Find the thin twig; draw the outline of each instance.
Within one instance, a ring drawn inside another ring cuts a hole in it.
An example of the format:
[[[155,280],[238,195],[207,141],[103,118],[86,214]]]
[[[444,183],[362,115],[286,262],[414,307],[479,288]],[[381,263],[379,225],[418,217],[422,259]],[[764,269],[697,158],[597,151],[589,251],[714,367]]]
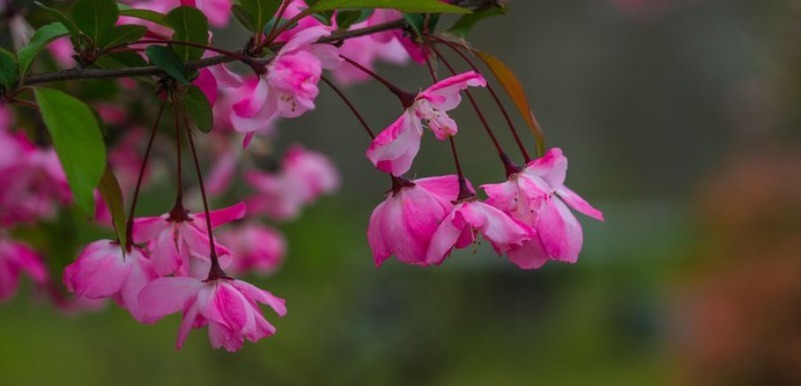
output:
[[[157,66],[141,66],[117,69],[88,69],[76,68],[55,72],[29,75],[23,79],[19,86],[32,85],[70,80],[127,78],[145,76],[156,76],[163,77],[168,75]],[[316,43],[333,43],[388,30],[399,28],[406,26],[406,20],[399,19],[377,25],[334,34],[320,39]],[[232,62],[237,59],[223,55],[219,55],[190,62],[185,64],[186,70],[194,70]],[[270,46],[273,51],[278,51],[284,43],[277,43]],[[245,54],[241,51],[236,52],[240,54]]]

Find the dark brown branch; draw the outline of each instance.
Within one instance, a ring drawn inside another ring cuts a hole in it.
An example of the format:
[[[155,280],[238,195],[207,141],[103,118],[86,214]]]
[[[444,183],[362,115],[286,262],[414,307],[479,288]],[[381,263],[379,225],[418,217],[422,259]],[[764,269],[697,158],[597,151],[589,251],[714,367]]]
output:
[[[20,84],[29,86],[39,84],[71,80],[92,79],[102,79],[125,78],[144,76],[168,76],[165,72],[155,66],[143,66],[117,69],[86,69],[76,68],[55,72],[29,75]],[[379,32],[400,28],[406,26],[406,22],[401,19],[359,29],[337,33],[319,40],[318,43],[334,43]],[[236,59],[223,55],[219,55],[187,63],[186,66],[187,70],[194,70],[235,61]],[[271,49],[278,50],[283,44],[271,44]]]

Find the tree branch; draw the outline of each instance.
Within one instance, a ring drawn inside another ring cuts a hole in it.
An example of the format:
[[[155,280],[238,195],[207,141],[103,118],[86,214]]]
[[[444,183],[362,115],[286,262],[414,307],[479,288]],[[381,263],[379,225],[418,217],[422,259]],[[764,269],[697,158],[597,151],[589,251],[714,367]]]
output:
[[[155,66],[142,66],[129,68],[113,69],[76,68],[55,72],[29,75],[20,82],[20,86],[25,86],[70,80],[128,78],[142,76],[167,76],[166,72]],[[320,44],[329,43],[337,43],[342,41],[375,33],[404,27],[408,24],[404,20],[400,19],[372,26],[333,34],[316,41]],[[236,61],[236,59],[225,55],[219,55],[190,62],[185,64],[186,70],[194,70]],[[284,43],[278,43],[270,46],[271,50],[279,50]]]

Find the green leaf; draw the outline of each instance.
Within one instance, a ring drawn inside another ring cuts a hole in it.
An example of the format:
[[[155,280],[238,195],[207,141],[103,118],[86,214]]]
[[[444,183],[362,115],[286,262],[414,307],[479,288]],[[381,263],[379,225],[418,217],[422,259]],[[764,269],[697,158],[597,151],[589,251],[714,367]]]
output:
[[[255,26],[256,23],[252,16],[239,4],[232,4],[232,13],[242,25],[249,31],[257,31],[257,28]]]
[[[19,50],[17,56],[19,64],[20,74],[20,78],[24,77],[37,54],[52,41],[62,36],[68,35],[70,31],[61,23],[58,22],[45,25],[36,30],[31,39],[28,45]]]
[[[536,140],[538,153],[540,155],[544,154],[545,146],[545,140],[544,133],[541,128],[534,115],[522,84],[512,70],[496,57],[488,53],[473,49],[472,51],[482,60],[493,73],[505,90],[522,116]]]
[[[422,36],[424,31],[433,32],[439,20],[439,15],[437,14],[404,13],[403,14],[404,18],[416,34],[416,38]]]
[[[100,47],[103,48],[137,41],[143,37],[147,32],[147,27],[136,25],[120,25],[112,28],[105,36],[101,42]]]
[[[189,83],[183,61],[177,55],[174,51],[167,47],[159,46],[150,46],[145,51],[152,64],[162,69],[169,75],[184,84],[189,84]]]
[[[56,151],[66,175],[76,203],[80,207],[89,215],[94,214],[94,200],[93,191],[99,182],[106,166],[106,150],[97,121],[89,106],[65,93],[54,89],[34,88],[34,94],[44,122],[50,133]]]
[[[470,13],[470,10],[445,3],[438,0],[321,0],[311,7],[311,11],[318,12],[340,9],[373,8],[386,8],[398,10],[402,12],[421,13],[458,13],[456,14]]]
[[[148,63],[140,55],[135,52],[129,51],[123,51],[119,52],[115,52],[104,55],[98,58],[95,64],[100,67],[109,69],[112,68],[139,67],[146,66]]]
[[[366,9],[362,10],[341,11],[337,12],[336,17],[337,28],[341,30],[346,30],[354,24],[360,23],[368,18],[372,15],[373,11],[372,9]]]
[[[127,224],[124,206],[124,202],[120,186],[116,177],[110,167],[106,166],[105,170],[100,180],[98,188],[101,195],[111,215],[114,228],[124,254],[127,246]]]
[[[119,10],[115,1],[111,0],[77,0],[72,7],[72,18],[79,29],[94,40],[96,42],[101,41],[108,32],[116,23],[119,17]]]
[[[18,71],[18,67],[16,57],[10,52],[4,49],[0,48],[0,86],[3,86],[7,90],[13,88],[16,84]]]
[[[183,103],[189,116],[191,116],[197,128],[207,134],[213,128],[213,116],[212,107],[206,96],[198,86],[191,85],[183,94]]]
[[[166,15],[154,11],[139,9],[132,9],[128,8],[126,9],[120,9],[119,13],[121,17],[122,16],[134,18],[152,22],[166,27],[170,27],[166,20]]]
[[[252,20],[254,21],[253,26],[249,31],[256,33],[260,33],[269,21],[274,18],[282,2],[281,0],[238,0],[239,4],[246,13],[251,16]]]
[[[471,29],[479,22],[487,18],[494,16],[502,15],[507,12],[507,8],[504,6],[493,6],[474,13],[465,15],[458,19],[448,31],[450,33],[463,38],[466,38]]]
[[[66,27],[75,42],[80,35],[80,31],[73,21],[60,11],[54,8],[48,7],[37,1],[33,3],[46,12]]]
[[[203,45],[208,45],[208,21],[205,15],[196,8],[187,6],[181,6],[168,13],[166,17],[166,22],[174,29],[173,41],[188,42]],[[174,45],[173,49],[184,62],[200,59],[204,51],[203,49],[181,45]]]

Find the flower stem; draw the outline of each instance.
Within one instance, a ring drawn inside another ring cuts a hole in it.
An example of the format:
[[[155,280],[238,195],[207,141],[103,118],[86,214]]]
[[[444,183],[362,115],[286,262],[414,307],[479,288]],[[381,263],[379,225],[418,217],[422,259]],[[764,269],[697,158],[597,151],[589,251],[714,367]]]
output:
[[[343,55],[340,55],[341,58],[361,71],[370,76],[384,85],[400,99],[402,106],[406,109],[413,105],[416,97],[412,94],[401,89],[381,76],[357,62]]]
[[[454,137],[450,137],[449,140],[452,154],[457,171],[458,180],[459,184],[459,193],[456,201],[458,202],[473,198],[476,196],[473,192],[471,192],[467,185],[466,179],[464,176],[459,159],[457,149],[456,149]]]
[[[339,88],[335,86],[332,82],[325,77],[321,77],[321,80],[329,86],[344,102],[359,121],[371,139],[376,139],[374,134],[365,120],[352,103],[342,92]]]
[[[208,199],[203,180],[192,132],[189,125],[188,118],[185,111],[183,112],[184,126],[190,147],[203,203],[209,243],[211,265],[207,281],[211,281],[219,279],[225,279],[229,278],[223,270],[220,265],[216,249],[210,213]]]
[[[187,212],[183,205],[183,188],[182,165],[181,125],[179,112],[181,111],[182,107],[174,97],[172,98],[174,116],[177,166],[176,169],[177,178],[176,176],[176,197],[174,206],[170,213],[170,219],[174,221],[184,221],[187,215]]]
[[[150,157],[156,133],[158,128],[165,108],[166,102],[163,101],[158,111],[157,117],[152,129],[138,176],[133,198],[132,200],[126,228],[127,230],[127,245],[124,246],[129,253],[131,251],[131,247],[134,243],[133,238],[134,219],[136,207],[138,200],[141,187],[143,180],[143,176],[147,166],[148,161]]]
[[[479,107],[476,101],[469,90],[464,90],[465,93],[478,116],[480,121],[485,129],[500,157],[503,159],[505,152],[491,128],[486,118]],[[444,64],[453,75],[457,74],[455,69],[441,54],[432,44],[431,48],[434,52],[439,60]]]
[[[530,155],[524,145],[512,120],[508,111],[491,85],[487,83],[487,89],[501,111],[504,118],[507,123],[520,151],[523,156],[526,163],[532,160],[531,159]],[[446,40],[433,35],[428,35],[428,37],[436,40],[439,42],[444,44],[450,48],[456,53],[475,71],[480,73],[480,71],[472,60],[460,50],[458,46]]]

